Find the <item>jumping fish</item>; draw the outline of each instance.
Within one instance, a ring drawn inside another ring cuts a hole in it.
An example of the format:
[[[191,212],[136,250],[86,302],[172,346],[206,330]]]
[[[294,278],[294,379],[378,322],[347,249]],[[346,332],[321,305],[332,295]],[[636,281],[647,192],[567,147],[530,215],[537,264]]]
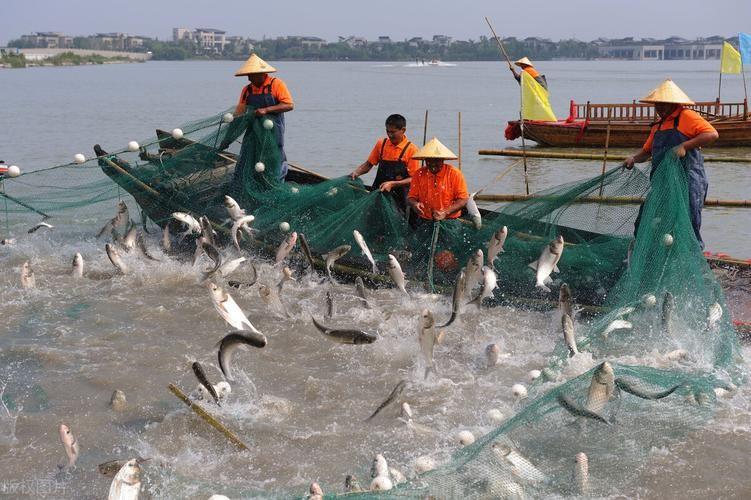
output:
[[[355,240],[359,246],[362,252],[371,264],[373,274],[378,274],[378,271],[376,263],[363,237],[359,231],[353,229],[353,234]]]
[[[562,235],[559,236],[544,248],[539,258],[535,261],[529,264],[529,267],[536,270],[536,287],[540,288],[547,292],[552,291],[545,285],[551,281],[550,276],[551,272],[559,272],[557,265],[560,259],[564,249],[564,240]]]
[[[470,195],[465,206],[474,226],[477,230],[481,229],[482,225],[482,219],[481,214],[474,199],[478,192],[474,192],[470,194]]]
[[[312,316],[311,318],[314,324],[317,329],[328,338],[336,342],[344,344],[353,344],[357,345],[364,344],[371,344],[377,340],[377,336],[374,334],[360,330],[354,329],[333,329],[320,324]]]
[[[356,476],[350,474],[345,477],[345,493],[358,493],[364,491],[360,485],[358,480],[357,480]]]
[[[465,267],[465,271],[466,279],[464,295],[470,297],[472,291],[479,280],[480,273],[483,266],[484,256],[482,249],[478,249],[472,254]]]
[[[558,394],[556,398],[560,406],[566,410],[574,416],[592,419],[608,425],[611,425],[605,418],[598,414],[574,403],[570,398],[563,394]]]
[[[563,283],[560,288],[559,293],[559,309],[562,315],[568,315],[572,321],[574,318],[573,304],[571,291],[569,287],[566,283]]]
[[[25,261],[21,267],[20,279],[22,288],[27,289],[35,288],[36,286],[35,275],[32,267],[29,261]]]
[[[444,332],[436,333],[435,328],[435,321],[433,315],[428,309],[424,309],[421,314],[418,325],[418,339],[423,356],[425,360],[426,366],[424,376],[425,380],[434,368],[434,349],[436,343],[441,344],[444,334]]]
[[[366,291],[364,283],[361,277],[357,276],[355,280],[355,286],[357,294],[363,304],[364,308],[370,309],[371,307],[367,299]]]
[[[705,327],[705,331],[710,331],[714,330],[723,314],[723,310],[719,303],[716,302],[708,307],[707,323]]]
[[[136,245],[137,232],[137,228],[133,221],[129,221],[129,225],[123,238],[118,241],[122,248],[128,253],[135,249]]]
[[[407,295],[409,295],[406,289],[406,281],[404,274],[400,265],[398,261],[394,255],[390,254],[388,256],[389,260],[388,267],[388,271],[391,278],[395,284],[397,288]]]
[[[79,278],[83,277],[84,269],[84,262],[83,258],[81,254],[77,252],[74,257],[72,263],[72,268],[71,275],[75,278]]]
[[[248,282],[242,282],[234,280],[229,280],[228,285],[235,288],[250,287],[254,285],[257,281],[258,277],[258,273],[254,263],[250,260],[250,266],[252,271],[252,280]]]
[[[365,421],[367,422],[373,419],[377,415],[385,408],[393,403],[400,397],[404,390],[406,386],[406,380],[400,380],[394,388],[389,395],[377,408]]]
[[[235,220],[230,230],[232,241],[234,245],[238,252],[240,251],[239,238],[239,231],[242,230],[249,233],[249,225],[254,221],[255,217],[252,215],[247,215]]]
[[[511,466],[511,470],[513,474],[520,478],[530,482],[541,482],[547,480],[547,476],[541,471],[530,461],[516,450],[506,445],[496,442],[492,444],[492,449],[496,456],[502,463],[506,463]]]
[[[288,281],[297,281],[293,276],[292,272],[289,267],[284,267],[282,270],[282,276],[277,286],[277,291],[280,295],[283,288],[284,283]]]
[[[263,301],[273,310],[286,317],[290,317],[285,307],[280,298],[276,289],[265,285],[259,285],[259,294]]]
[[[324,496],[323,491],[321,487],[317,482],[312,482],[309,488],[308,500],[323,500]]]
[[[482,304],[483,299],[490,297],[493,297],[493,291],[497,286],[497,276],[493,269],[487,266],[483,266],[482,270],[483,274],[483,287],[480,294],[473,300],[467,304],[473,304],[480,308]]]
[[[307,260],[310,267],[311,271],[315,272],[314,260],[309,246],[306,238],[303,233],[299,233],[298,236],[303,253]]]
[[[162,249],[165,253],[169,254],[172,250],[172,243],[170,231],[169,226],[170,228],[171,219],[166,221],[162,230],[162,236],[161,243]]]
[[[136,238],[136,246],[145,257],[150,260],[159,262],[161,260],[151,255],[146,245],[145,238],[141,232],[138,232]]]
[[[456,317],[460,314],[462,310],[466,285],[466,274],[465,270],[461,270],[457,278],[454,288],[452,298],[452,312],[449,319],[441,328],[447,327],[452,324]]]
[[[333,280],[331,273],[331,266],[334,262],[348,253],[351,249],[351,245],[342,245],[337,247],[331,251],[327,253],[322,255],[323,260],[324,258],[326,273],[330,280]]]
[[[504,252],[504,245],[508,234],[508,230],[507,226],[504,226],[495,232],[488,243],[487,254],[487,264],[492,267],[497,255]]]
[[[325,315],[324,313],[325,318],[330,319],[334,316],[335,312],[335,308],[333,298],[330,291],[327,291],[325,296],[326,306]]]
[[[101,237],[103,234],[108,233],[131,220],[130,219],[127,205],[123,201],[119,201],[117,214],[101,229],[97,235],[97,238]]]
[[[54,226],[46,222],[43,222],[43,221],[38,223],[34,226],[29,229],[28,232],[30,234],[35,232],[42,228],[49,229],[51,229],[50,230],[54,228]]]
[[[182,212],[173,212],[171,215],[174,219],[184,224],[187,228],[185,232],[181,233],[181,240],[186,236],[190,234],[201,234],[201,225],[194,217],[189,214]]]
[[[614,372],[611,365],[607,361],[600,363],[594,371],[589,389],[585,406],[587,410],[600,415],[606,404],[613,398],[615,385],[614,378]]]
[[[666,291],[664,297],[662,308],[662,328],[664,333],[669,336],[672,336],[672,316],[675,309],[675,301],[674,297],[670,291]]]
[[[59,429],[59,433],[61,441],[64,447],[65,452],[68,459],[68,463],[66,467],[67,469],[74,467],[79,455],[79,446],[77,441],[68,426],[64,424],[60,424]]]
[[[236,270],[243,263],[248,259],[244,257],[240,257],[227,261],[223,261],[217,270],[216,273],[224,277],[228,276]]]
[[[192,365],[193,372],[198,380],[213,398],[217,405],[221,406],[219,401],[219,397],[214,387],[209,380],[203,368],[199,362],[195,361]]]
[[[685,383],[678,384],[662,392],[648,392],[640,389],[621,378],[619,378],[614,381],[616,388],[645,400],[658,400],[666,397],[685,385]]]
[[[575,456],[574,477],[574,481],[577,493],[584,496],[588,495],[590,490],[589,482],[588,459],[587,454],[580,452]]]
[[[561,318],[563,335],[564,335],[564,339],[569,352],[569,357],[572,357],[580,353],[579,352],[577,346],[576,341],[573,322],[571,318],[568,314],[564,313]]]
[[[262,334],[250,331],[240,330],[229,333],[225,336],[217,343],[219,367],[227,380],[231,382],[233,381],[231,370],[231,364],[234,353],[239,349],[247,349],[249,346],[259,348],[264,348],[267,344],[267,338]]]
[[[222,257],[218,249],[212,244],[201,237],[197,241],[197,251],[194,257],[194,265],[197,254],[204,253],[213,261],[214,265],[213,268],[206,269],[206,276],[211,276],[219,270],[222,265]]]
[[[108,497],[108,500],[137,500],[139,496],[141,485],[140,477],[141,471],[139,464],[138,459],[131,459],[126,462],[116,475],[111,484]]]
[[[280,245],[276,251],[275,262],[275,266],[281,266],[284,260],[290,253],[294,248],[297,242],[298,235],[297,232],[291,232]]]
[[[231,296],[227,292],[217,285],[208,281],[207,286],[210,292],[213,305],[222,318],[234,328],[238,330],[248,330],[257,334],[261,333],[252,325],[246,316]]]
[[[199,223],[201,227],[201,236],[204,240],[212,245],[216,246],[215,237],[216,233],[213,228],[209,219],[205,216],[199,216]]]
[[[125,264],[122,259],[120,254],[116,248],[110,244],[105,244],[105,249],[108,257],[110,261],[113,265],[120,273],[124,275],[129,273],[129,268]]]
[[[106,477],[114,477],[119,471],[129,460],[118,459],[105,462],[97,466],[98,472]],[[150,460],[150,458],[135,458],[136,462],[140,464]]]
[[[493,343],[486,346],[485,351],[487,368],[491,368],[497,365],[499,361],[501,350],[497,344]]]
[[[246,213],[233,198],[228,195],[225,195],[224,200],[224,205],[231,220],[236,221],[240,219],[246,215]]]
[[[606,328],[602,333],[603,338],[607,339],[609,334],[610,333],[617,330],[629,330],[633,328],[633,324],[627,320],[617,319],[608,324]]]

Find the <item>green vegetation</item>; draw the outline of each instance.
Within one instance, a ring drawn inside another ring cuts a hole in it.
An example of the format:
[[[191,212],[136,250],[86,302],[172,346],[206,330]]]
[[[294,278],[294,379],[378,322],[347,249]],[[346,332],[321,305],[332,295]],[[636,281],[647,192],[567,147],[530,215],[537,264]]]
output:
[[[98,54],[87,55],[85,56],[75,54],[71,52],[65,52],[56,56],[43,60],[42,64],[58,66],[69,65],[98,64],[102,64],[115,61],[126,62],[131,61],[131,58],[119,56],[117,57],[105,57]]]
[[[0,65],[9,66],[12,68],[22,68],[26,67],[27,62],[23,54],[19,54],[3,53],[0,57]]]

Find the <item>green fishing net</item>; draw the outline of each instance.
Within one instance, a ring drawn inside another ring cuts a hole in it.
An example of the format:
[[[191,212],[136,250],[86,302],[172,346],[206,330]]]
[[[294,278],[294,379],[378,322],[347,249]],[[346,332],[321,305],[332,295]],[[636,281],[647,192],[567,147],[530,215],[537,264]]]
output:
[[[505,225],[510,232],[503,251],[493,264],[500,279],[494,302],[551,308],[561,284],[566,282],[589,317],[577,333],[580,348],[597,363],[609,361],[620,384],[647,395],[675,389],[668,397],[649,400],[619,388],[601,410],[602,421],[574,415],[561,405],[561,396],[578,408],[584,406],[595,368],[567,380],[568,351],[562,339],[519,412],[498,428],[457,453],[438,469],[418,476],[383,495],[422,498],[518,498],[581,494],[582,485],[572,478],[578,452],[587,454],[589,466],[588,494],[605,496],[622,491],[649,459],[651,449],[697,430],[713,413],[716,389],[732,390],[743,378],[739,348],[721,287],[713,275],[694,236],[689,217],[686,174],[678,157],[668,154],[651,180],[640,170],[613,169],[601,176],[549,189],[528,200],[508,204],[497,212],[485,212],[480,229],[464,219],[410,226],[390,194],[369,190],[362,182],[345,177],[327,179],[293,168],[285,181],[280,180],[281,165],[274,132],[251,112],[228,123],[223,113],[181,126],[182,134],[162,133],[142,143],[139,151],[110,151],[83,164],[65,164],[4,181],[7,195],[12,197],[9,207],[53,213],[75,208],[90,211],[98,224],[111,217],[113,199],[128,191],[151,220],[163,226],[176,210],[206,216],[226,235],[224,196],[230,194],[255,220],[256,236],[242,245],[268,256],[286,236],[279,224],[287,221],[294,232],[303,233],[316,257],[344,243],[353,247],[335,269],[340,277],[362,276],[376,285],[391,286],[386,269],[389,254],[396,255],[413,287],[449,291],[459,270],[477,249],[485,251],[492,235]],[[566,242],[549,294],[535,288],[535,272],[528,266],[559,233]],[[374,276],[353,237],[353,229],[363,234],[381,272]],[[652,351],[679,362],[665,362],[663,366],[634,366],[644,353]],[[618,203],[617,199],[644,198],[641,221],[632,244],[639,205]],[[454,265],[437,264],[436,256],[448,252]]]

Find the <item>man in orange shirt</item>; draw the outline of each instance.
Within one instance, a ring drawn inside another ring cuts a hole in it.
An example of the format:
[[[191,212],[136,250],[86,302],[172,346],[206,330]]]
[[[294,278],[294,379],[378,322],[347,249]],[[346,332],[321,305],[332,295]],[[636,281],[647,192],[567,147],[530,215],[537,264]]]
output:
[[[541,85],[547,90],[548,89],[547,82],[545,76],[540,74],[534,67],[531,62],[527,57],[524,57],[514,62],[515,65],[520,67],[522,71],[527,72],[531,76]],[[512,73],[517,81],[521,84],[521,74],[516,71],[511,65],[509,68]]]
[[[624,166],[630,170],[637,163],[643,162],[652,157],[650,179],[666,154],[672,149],[681,160],[687,173],[689,197],[689,207],[692,224],[698,242],[704,249],[704,244],[700,234],[701,214],[708,187],[703,158],[700,148],[714,142],[719,136],[715,128],[696,112],[683,106],[695,103],[669,78],[639,102],[654,103],[656,112],[660,119],[652,126],[650,134],[640,151],[625,160]],[[641,210],[634,226],[638,227],[641,214]]]
[[[278,71],[254,53],[235,74],[235,76],[248,76],[249,84],[244,87],[241,93],[240,98],[235,110],[235,116],[245,113],[247,107],[253,107],[255,116],[268,118],[273,121],[275,134],[280,152],[281,164],[281,177],[285,178],[287,171],[287,160],[284,148],[284,140],[285,124],[284,113],[294,110],[294,103],[287,87],[281,79],[270,77],[269,74]]]
[[[413,159],[425,159],[425,166],[419,169],[413,177],[410,188],[408,202],[423,221],[427,220],[440,221],[446,219],[455,219],[459,217],[469,198],[466,182],[461,171],[443,161],[447,159],[457,159],[456,155],[443,145],[437,138],[434,138],[413,155]]]
[[[349,176],[354,179],[369,172],[376,164],[378,167],[376,177],[373,183],[373,188],[385,192],[392,192],[399,208],[406,212],[406,204],[407,194],[412,177],[420,167],[419,162],[412,157],[418,148],[406,138],[406,120],[404,116],[397,114],[393,114],[387,117],[385,124],[387,138],[378,139],[367,160],[357,167]]]

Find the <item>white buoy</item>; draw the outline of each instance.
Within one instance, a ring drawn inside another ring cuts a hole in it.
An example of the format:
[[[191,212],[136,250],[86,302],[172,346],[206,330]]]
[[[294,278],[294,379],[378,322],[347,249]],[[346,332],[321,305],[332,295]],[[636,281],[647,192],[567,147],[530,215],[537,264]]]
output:
[[[504,421],[504,416],[502,412],[500,410],[496,409],[491,409],[487,411],[486,416],[491,422],[496,424],[500,423]]]
[[[138,142],[136,141],[130,141],[128,144],[128,150],[131,152],[138,152],[140,148],[140,146]]]
[[[21,171],[19,167],[15,165],[12,165],[8,167],[7,173],[8,177],[16,177],[20,175]]]
[[[668,234],[665,234],[663,237],[663,242],[664,246],[669,247],[672,245],[674,240],[672,235]]]
[[[176,140],[181,140],[184,136],[182,129],[178,128],[174,128],[171,133],[172,137]]]
[[[86,162],[86,158],[84,154],[78,153],[74,155],[74,159],[75,163],[80,164],[82,164]]]
[[[263,120],[263,128],[267,130],[271,130],[274,126],[274,124],[272,120],[267,118]]]
[[[523,399],[527,397],[527,391],[526,387],[522,384],[514,384],[511,389],[512,390],[512,394],[518,399]]]
[[[532,370],[528,372],[528,378],[531,380],[529,381],[533,381],[535,380],[541,376],[541,371],[539,370]]]
[[[295,194],[299,193],[299,188],[295,187],[291,187],[290,190],[293,194]]]
[[[428,456],[424,455],[417,458],[414,463],[414,469],[417,474],[421,474],[435,469],[435,463],[433,459]]]
[[[463,446],[467,446],[475,442],[475,437],[472,432],[467,430],[463,430],[458,432],[456,436],[457,441]]]
[[[279,229],[283,232],[288,232],[290,229],[290,224],[287,222],[283,222],[279,224]]]
[[[210,500],[230,500],[227,496],[223,495],[213,494],[207,499]]]
[[[230,123],[234,120],[234,116],[232,113],[228,112],[222,116],[222,121],[225,123]]]
[[[650,308],[655,306],[657,301],[655,295],[651,294],[646,294],[642,299],[642,303],[645,307]]]
[[[265,171],[265,167],[264,163],[260,162],[257,162],[255,165],[255,170],[260,173]]]

